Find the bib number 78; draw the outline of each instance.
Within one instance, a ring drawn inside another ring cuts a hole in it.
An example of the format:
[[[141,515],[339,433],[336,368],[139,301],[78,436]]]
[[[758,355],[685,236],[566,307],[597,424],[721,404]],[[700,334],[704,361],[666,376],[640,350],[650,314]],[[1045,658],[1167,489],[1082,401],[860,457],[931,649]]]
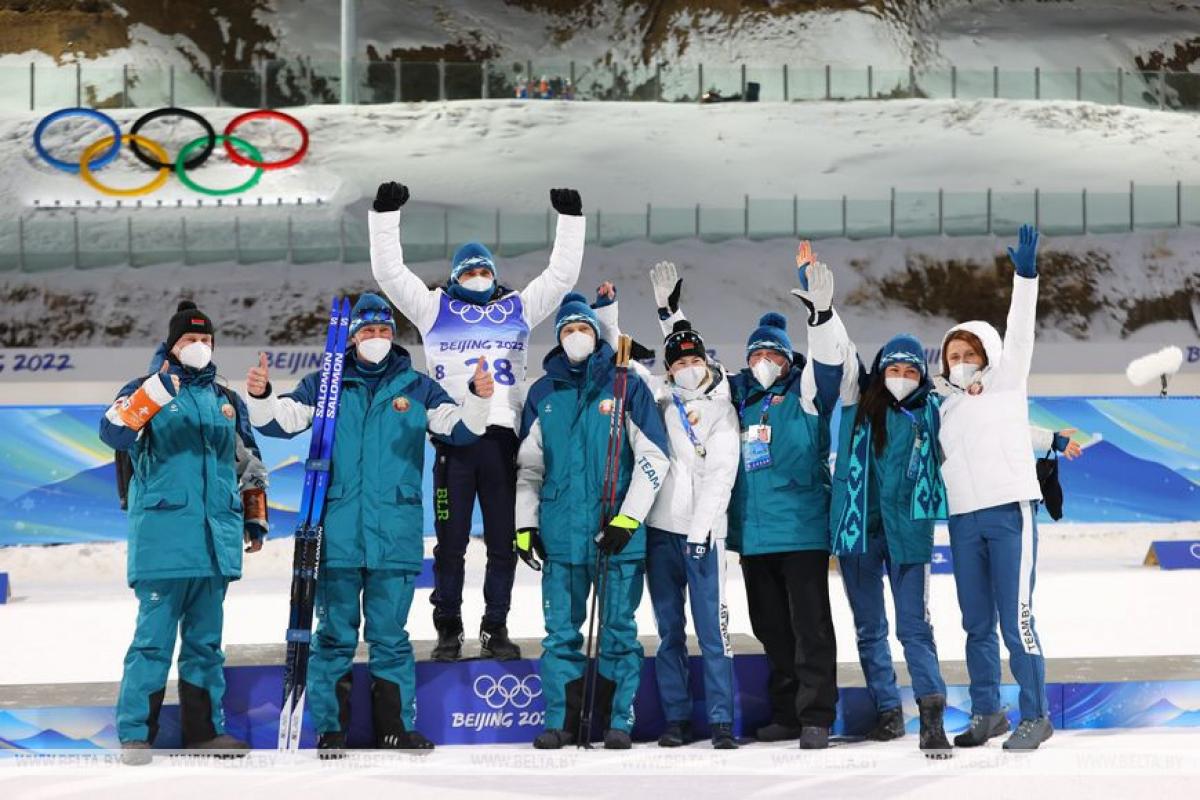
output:
[[[506,359],[495,359],[490,366],[486,357],[481,356],[476,358],[467,359],[464,363],[473,369],[478,362],[482,361],[483,370],[487,372],[494,366],[493,375],[496,382],[502,385],[510,386],[515,384],[515,376],[512,371],[512,364],[510,360]]]

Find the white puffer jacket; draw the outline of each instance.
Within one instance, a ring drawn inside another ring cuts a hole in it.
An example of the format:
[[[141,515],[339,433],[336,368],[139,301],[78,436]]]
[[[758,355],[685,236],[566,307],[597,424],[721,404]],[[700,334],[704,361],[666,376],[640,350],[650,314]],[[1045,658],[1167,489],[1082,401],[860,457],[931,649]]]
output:
[[[740,452],[739,428],[736,410],[731,402],[728,379],[720,365],[714,362],[708,363],[714,377],[708,386],[697,390],[684,390],[666,379],[651,375],[643,365],[631,362],[653,391],[664,418],[669,437],[670,467],[646,521],[649,526],[685,536],[693,544],[725,539],[727,527],[726,512],[737,474]],[[698,454],[687,433],[674,401],[673,396],[678,396],[689,419],[694,434],[705,450],[704,457]]]
[[[942,347],[953,332],[964,329],[978,337],[984,346],[988,362],[977,381],[982,388],[977,395],[947,384],[949,394],[941,406],[940,444],[943,453],[942,474],[947,490],[949,512],[954,516],[1013,502],[1041,499],[1031,442],[1028,411],[1027,382],[1033,353],[1038,280],[1015,276],[1004,341],[993,326],[983,321],[966,322],[951,329],[943,340]]]

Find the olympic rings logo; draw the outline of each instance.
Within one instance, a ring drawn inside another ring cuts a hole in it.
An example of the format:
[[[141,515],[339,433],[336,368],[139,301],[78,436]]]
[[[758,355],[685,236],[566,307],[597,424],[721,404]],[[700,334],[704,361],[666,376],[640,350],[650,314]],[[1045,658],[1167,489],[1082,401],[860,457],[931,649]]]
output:
[[[242,113],[228,123],[222,134],[217,134],[209,121],[193,111],[175,107],[163,107],[144,114],[134,122],[128,134],[122,134],[116,120],[95,109],[70,107],[57,110],[44,117],[35,128],[33,136],[34,148],[41,159],[58,170],[79,175],[88,185],[106,196],[121,197],[143,196],[156,190],[166,183],[172,171],[186,187],[198,193],[213,196],[226,196],[241,193],[255,186],[265,171],[285,169],[296,165],[305,157],[309,146],[309,132],[301,122],[293,116],[276,110],[262,109]],[[85,117],[101,122],[111,132],[84,149],[77,163],[56,158],[49,153],[42,141],[47,129],[55,122],[68,117]],[[234,134],[238,128],[248,122],[263,119],[279,120],[295,129],[302,138],[299,147],[287,157],[274,161],[264,161],[261,153],[255,146]],[[232,163],[255,169],[251,177],[239,185],[228,188],[210,188],[196,183],[187,173],[202,165],[213,153],[217,145],[222,145]],[[140,134],[140,130],[152,120],[173,116],[191,120],[204,129],[205,135],[188,142],[172,161],[162,145]],[[156,175],[148,182],[140,186],[124,189],[110,187],[101,183],[93,174],[117,159],[121,145],[128,145],[132,153],[145,165],[156,171]]]
[[[450,300],[448,306],[450,311],[469,324],[477,324],[485,319],[494,324],[504,323],[515,311],[515,302],[511,299],[506,299],[485,306],[481,306],[456,300]]]
[[[542,686],[540,676],[534,672],[522,679],[512,674],[504,674],[498,678],[485,674],[476,678],[473,685],[473,690],[476,696],[481,699],[494,711],[509,705],[518,710],[529,707],[533,700],[542,695]]]

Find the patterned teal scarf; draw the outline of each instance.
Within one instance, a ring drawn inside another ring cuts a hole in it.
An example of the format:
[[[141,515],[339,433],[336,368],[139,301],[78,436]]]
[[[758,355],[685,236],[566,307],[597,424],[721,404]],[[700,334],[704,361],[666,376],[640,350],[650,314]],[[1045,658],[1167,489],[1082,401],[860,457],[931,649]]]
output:
[[[948,515],[945,487],[940,474],[936,443],[940,423],[937,396],[930,392],[921,407],[914,411],[901,407],[902,412],[917,426],[920,443],[912,457],[915,474],[910,511],[912,520],[946,519]],[[871,424],[868,418],[854,428],[849,453],[850,463],[847,472],[847,500],[833,533],[833,555],[862,555],[867,549],[866,527],[869,504],[868,500],[872,451]]]

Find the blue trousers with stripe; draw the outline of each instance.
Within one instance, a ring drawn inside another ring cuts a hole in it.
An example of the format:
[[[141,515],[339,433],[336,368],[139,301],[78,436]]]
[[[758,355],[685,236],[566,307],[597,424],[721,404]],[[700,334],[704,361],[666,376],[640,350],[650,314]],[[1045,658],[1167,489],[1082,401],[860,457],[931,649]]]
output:
[[[725,599],[725,546],[723,541],[716,541],[701,560],[687,557],[685,536],[653,528],[647,528],[647,581],[660,641],[656,656],[656,680],[664,713],[668,721],[687,721],[692,719],[692,701],[689,689],[689,673],[686,641],[685,593],[702,655],[707,716],[709,723],[733,723],[733,653],[728,634],[728,611]]]
[[[966,637],[966,654],[973,714],[991,714],[1000,710],[999,688],[1001,675],[997,622],[1009,654],[1011,671],[1020,686],[1019,703],[1023,721],[1047,716],[1048,705],[1045,689],[1045,664],[1040,642],[1035,629],[1032,599],[1035,579],[1037,539],[1036,503],[1024,500],[949,517],[949,528],[955,581]]]
[[[889,625],[884,598],[884,575],[889,580],[895,608],[897,637],[902,645],[915,696],[945,695],[946,687],[940,672],[938,656],[928,609],[930,564],[897,564],[890,560],[883,530],[876,529],[869,532],[866,554],[854,556],[839,556],[838,560],[847,596],[853,615],[860,661],[869,690],[879,713],[902,706],[888,640]]]

